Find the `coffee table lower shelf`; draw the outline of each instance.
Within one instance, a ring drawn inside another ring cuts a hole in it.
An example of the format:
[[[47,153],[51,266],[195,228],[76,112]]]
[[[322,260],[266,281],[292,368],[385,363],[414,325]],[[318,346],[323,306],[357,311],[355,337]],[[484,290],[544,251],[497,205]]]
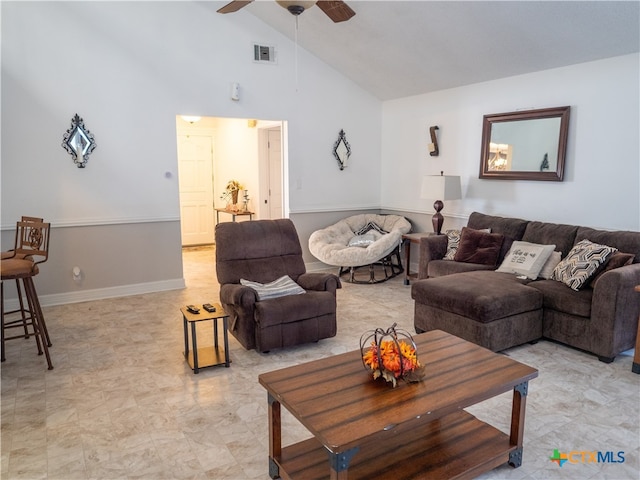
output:
[[[369,445],[362,445],[349,464],[348,473],[350,479],[370,478],[409,479],[471,479],[510,461],[510,455],[518,449],[511,443],[509,436],[464,411],[460,411],[434,421],[421,423],[409,422],[387,432]],[[283,448],[281,458],[275,459],[281,479],[319,479],[330,478],[329,458],[328,451],[318,440],[312,438]]]

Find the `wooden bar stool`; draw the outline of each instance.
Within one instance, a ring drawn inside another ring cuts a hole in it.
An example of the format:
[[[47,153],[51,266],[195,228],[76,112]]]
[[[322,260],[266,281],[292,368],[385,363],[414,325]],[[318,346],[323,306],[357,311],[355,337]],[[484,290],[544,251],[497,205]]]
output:
[[[0,330],[2,336],[1,351],[1,360],[5,362],[5,340],[17,338],[25,338],[24,334],[9,337],[5,336],[5,329],[18,327],[23,328],[32,327],[39,355],[45,354],[49,370],[53,369],[48,348],[50,344],[48,333],[34,283],[32,278],[39,273],[39,265],[48,259],[48,251],[50,224],[32,221],[21,221],[17,223],[15,246],[12,257],[1,259],[1,292],[0,311],[2,324]],[[10,321],[5,319],[4,302],[4,280],[21,280],[27,302],[26,308],[21,302],[21,310],[17,310],[10,313],[20,312],[23,316],[19,320]]]
[[[4,311],[5,315],[9,315],[15,313],[20,312],[22,318],[5,323],[8,327],[14,324],[21,322],[24,330],[24,338],[29,338],[28,323],[28,319],[27,315],[29,311],[25,308],[23,298],[22,289],[20,283],[20,279],[15,279],[17,295],[19,304],[19,308],[11,311]],[[34,260],[31,256],[21,255],[17,255],[13,249],[11,250],[1,252],[1,259],[18,258],[26,258],[30,260]],[[27,222],[37,222],[42,223],[43,219],[38,217],[22,216],[20,221]],[[48,346],[52,346],[50,341],[47,333],[47,340]]]

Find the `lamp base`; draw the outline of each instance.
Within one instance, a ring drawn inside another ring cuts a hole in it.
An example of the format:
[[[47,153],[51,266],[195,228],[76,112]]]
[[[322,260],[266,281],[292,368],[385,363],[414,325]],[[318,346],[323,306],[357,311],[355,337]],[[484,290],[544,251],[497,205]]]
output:
[[[432,223],[434,231],[437,235],[441,235],[442,225],[443,227],[444,218],[440,212],[443,208],[444,204],[441,200],[437,200],[434,204],[434,208],[436,211],[432,218]]]

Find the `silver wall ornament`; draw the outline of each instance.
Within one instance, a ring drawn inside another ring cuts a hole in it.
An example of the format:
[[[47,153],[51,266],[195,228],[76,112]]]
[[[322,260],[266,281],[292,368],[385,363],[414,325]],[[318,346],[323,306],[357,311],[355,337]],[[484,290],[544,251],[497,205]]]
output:
[[[83,119],[76,113],[71,121],[71,126],[64,135],[63,139],[62,146],[72,157],[78,168],[84,168],[90,155],[96,147],[94,137],[84,125]]]
[[[340,170],[344,170],[346,168],[348,160],[351,154],[351,149],[349,144],[346,139],[346,136],[343,130],[340,130],[338,140],[334,143],[333,153],[339,165]]]

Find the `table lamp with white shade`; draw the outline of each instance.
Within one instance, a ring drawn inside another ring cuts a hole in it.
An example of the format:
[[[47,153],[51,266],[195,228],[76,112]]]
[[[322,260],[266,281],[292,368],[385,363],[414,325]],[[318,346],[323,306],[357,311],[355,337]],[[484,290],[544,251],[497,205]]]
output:
[[[440,235],[444,219],[441,213],[444,205],[442,200],[456,200],[461,198],[461,185],[460,176],[445,176],[442,171],[440,175],[431,175],[423,177],[421,192],[421,198],[426,199],[435,199],[434,208],[436,212],[432,217],[433,229],[436,234]]]

